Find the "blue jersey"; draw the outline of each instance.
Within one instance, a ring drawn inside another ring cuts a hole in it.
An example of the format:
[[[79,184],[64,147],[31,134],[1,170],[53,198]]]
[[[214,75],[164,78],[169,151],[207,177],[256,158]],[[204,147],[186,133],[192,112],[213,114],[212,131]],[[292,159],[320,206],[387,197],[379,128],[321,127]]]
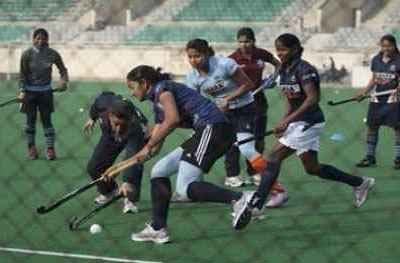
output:
[[[280,80],[279,87],[286,96],[293,112],[301,106],[305,100],[307,96],[304,90],[304,86],[311,82],[319,94],[320,92],[320,80],[319,75],[316,69],[311,65],[307,62],[301,59],[296,59],[291,65],[282,68],[280,72]],[[324,121],[324,116],[322,111],[319,106],[320,105],[316,105],[304,113],[297,121],[305,121],[309,123],[319,123]]]
[[[164,119],[164,111],[159,101],[159,97],[163,92],[168,91],[172,93],[181,119],[180,127],[187,128],[192,128],[196,129],[201,128],[209,124],[213,124],[227,122],[227,120],[224,115],[213,102],[202,96],[196,91],[187,87],[186,85],[172,81],[167,80],[159,82],[153,86],[147,95],[147,98],[153,102],[155,115],[155,123],[161,123]]]
[[[382,61],[382,55],[381,53],[377,55],[372,59],[371,67],[371,71],[373,72],[375,83],[376,83],[374,92],[379,92],[396,89],[399,84],[400,72],[400,55],[397,54],[391,59],[386,63]],[[390,103],[394,103],[398,102],[397,94],[395,93],[390,95],[375,97],[371,97],[371,102]]]
[[[195,89],[205,96],[213,100],[217,105],[220,100],[225,97],[236,91],[239,87],[237,83],[232,78],[239,67],[237,63],[231,58],[213,56],[208,59],[208,72],[207,76],[202,76],[195,68],[187,75],[186,84],[191,88]],[[229,103],[229,108],[232,109],[239,108],[249,104],[254,100],[250,92],[248,92],[237,98]]]

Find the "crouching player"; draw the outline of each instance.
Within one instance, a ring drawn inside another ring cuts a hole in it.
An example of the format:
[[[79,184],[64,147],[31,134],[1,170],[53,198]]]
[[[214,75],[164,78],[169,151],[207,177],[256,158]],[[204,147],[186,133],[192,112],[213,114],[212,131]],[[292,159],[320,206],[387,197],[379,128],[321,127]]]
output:
[[[111,92],[104,92],[96,98],[90,109],[90,118],[84,126],[84,133],[89,134],[92,132],[96,122],[100,123],[102,134],[87,165],[87,171],[92,179],[94,180],[102,176],[102,173],[112,166],[119,154],[125,149],[125,158],[129,158],[138,152],[144,146],[147,127],[147,120],[143,114],[128,100]],[[100,195],[94,200],[98,204],[103,204],[112,198],[120,192],[125,196],[124,201],[123,213],[133,212],[134,213],[138,211],[136,204],[140,197],[141,184],[143,169],[143,165],[137,164],[124,171],[123,176],[123,183],[119,190],[117,183],[112,180],[108,182],[101,181],[97,186]]]

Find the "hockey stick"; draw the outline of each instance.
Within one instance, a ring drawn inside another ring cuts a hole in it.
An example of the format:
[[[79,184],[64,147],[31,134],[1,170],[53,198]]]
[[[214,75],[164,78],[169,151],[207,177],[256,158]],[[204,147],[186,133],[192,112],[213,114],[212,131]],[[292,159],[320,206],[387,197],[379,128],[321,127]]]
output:
[[[280,71],[280,67],[278,68],[277,68],[273,74],[262,80],[262,82],[260,86],[255,90],[252,93],[253,96],[262,91],[265,89],[270,89],[274,88],[276,84],[276,80],[279,75]]]
[[[37,213],[42,214],[48,213],[49,212],[53,210],[59,206],[63,204],[72,198],[89,189],[96,185],[99,182],[104,179],[101,177],[97,179],[78,188],[66,194],[59,199],[53,202],[46,206],[41,206],[36,209]]]
[[[360,98],[354,98],[346,99],[334,102],[335,101],[329,101],[326,103],[330,106],[334,106],[347,103],[350,102],[358,101],[359,102],[367,98],[373,97],[377,97],[387,95],[389,95],[395,92],[394,90],[389,90],[385,91],[374,93],[364,96]]]
[[[18,98],[14,97],[14,98],[8,100],[2,103],[0,103],[0,108],[8,105],[22,102],[24,101]],[[50,91],[54,93],[61,92],[62,92],[62,90],[58,89],[53,89]]]
[[[69,222],[69,228],[72,232],[73,231],[79,228],[79,226],[85,223],[86,222],[100,211],[104,209],[121,198],[123,196],[122,194],[118,194],[111,199],[106,202],[106,203],[99,205],[98,205],[88,213],[85,215],[79,218],[77,217],[72,217]]]

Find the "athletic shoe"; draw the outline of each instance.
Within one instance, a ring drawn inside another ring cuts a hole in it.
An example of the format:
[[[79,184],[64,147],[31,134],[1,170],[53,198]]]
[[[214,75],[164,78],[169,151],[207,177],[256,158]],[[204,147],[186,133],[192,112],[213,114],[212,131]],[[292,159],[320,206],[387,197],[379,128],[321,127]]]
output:
[[[124,198],[123,200],[123,204],[124,203],[122,212],[125,214],[130,213],[138,213],[138,211],[139,211],[137,206],[127,198]]]
[[[48,160],[54,160],[58,157],[56,157],[56,153],[54,148],[47,148],[47,153],[46,151],[47,159]]]
[[[270,208],[278,208],[283,206],[288,202],[289,198],[287,192],[278,192],[276,193],[272,193],[269,200],[265,205],[265,207]]]
[[[99,205],[101,205],[107,202],[113,198],[114,197],[118,195],[118,188],[115,189],[115,190],[110,193],[105,195],[101,194],[97,196],[94,200],[95,203]]]
[[[251,214],[252,209],[250,206],[250,202],[253,198],[255,196],[255,192],[253,191],[246,191],[244,192],[243,192],[242,196],[238,201],[233,204],[234,217],[233,218],[232,226],[235,230],[239,230],[242,229],[247,226],[250,221],[251,221],[252,213]]]
[[[266,217],[265,212],[264,206],[262,209],[259,209],[256,207],[252,209],[251,212],[252,217],[250,218],[253,220],[262,220]],[[233,211],[231,214],[232,217],[235,217],[235,213]]]
[[[369,167],[375,167],[376,165],[376,160],[374,156],[366,156],[365,158],[360,161],[360,162],[356,164],[356,167],[362,167],[360,168]]]
[[[394,165],[393,168],[397,170],[400,169],[400,158],[396,158],[394,161]]]
[[[31,160],[35,160],[38,159],[38,152],[36,146],[32,146],[28,148],[28,155]]]
[[[236,176],[232,177],[226,177],[224,182],[225,186],[228,186],[234,188],[240,187],[244,185],[244,181],[241,176]]]
[[[170,201],[174,203],[185,203],[190,202],[192,201],[188,198],[183,197],[175,192],[174,193],[172,196]]]
[[[356,208],[357,208],[361,207],[366,200],[368,195],[369,190],[373,187],[375,183],[375,179],[373,178],[367,177],[363,177],[363,181],[361,185],[356,187],[353,187],[354,197],[355,195],[355,200],[354,204]]]
[[[170,238],[166,229],[164,228],[157,230],[153,229],[153,228],[150,224],[146,224],[146,226],[141,232],[137,233],[132,233],[131,238],[132,241],[143,242],[151,241],[158,244],[162,244],[166,243],[170,241]]]

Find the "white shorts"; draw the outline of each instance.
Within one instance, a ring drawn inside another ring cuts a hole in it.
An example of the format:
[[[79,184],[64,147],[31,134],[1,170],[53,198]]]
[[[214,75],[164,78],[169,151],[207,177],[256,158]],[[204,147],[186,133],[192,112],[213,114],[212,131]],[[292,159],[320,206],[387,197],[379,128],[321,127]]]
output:
[[[320,146],[320,136],[325,125],[325,122],[315,124],[310,127],[304,131],[303,130],[307,123],[303,121],[296,122],[290,123],[288,127],[281,138],[279,138],[279,142],[284,145],[292,149],[296,150],[296,155],[299,156],[304,153],[310,150],[317,151],[318,153]]]

